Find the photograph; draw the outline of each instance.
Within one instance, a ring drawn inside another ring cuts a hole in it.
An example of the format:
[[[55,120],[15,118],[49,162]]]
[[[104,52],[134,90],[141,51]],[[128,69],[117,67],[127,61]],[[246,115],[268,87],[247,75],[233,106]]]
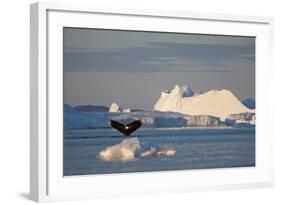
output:
[[[63,176],[150,172],[250,167],[256,167],[256,158],[255,69],[255,57],[256,38],[252,36],[216,35],[212,34],[166,32],[133,30],[122,30],[90,28],[63,27]]]

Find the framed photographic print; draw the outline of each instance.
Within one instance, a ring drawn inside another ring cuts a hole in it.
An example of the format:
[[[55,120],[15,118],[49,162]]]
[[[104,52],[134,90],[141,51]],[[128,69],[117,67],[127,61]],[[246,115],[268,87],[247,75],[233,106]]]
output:
[[[66,200],[73,199],[124,196],[141,194],[164,193],[272,186],[273,180],[272,147],[273,141],[270,126],[270,101],[265,83],[270,86],[271,71],[272,19],[268,17],[258,17],[197,13],[178,11],[164,11],[112,8],[98,8],[93,5],[46,3],[31,4],[31,151],[30,155],[31,165],[30,198],[36,201]]]

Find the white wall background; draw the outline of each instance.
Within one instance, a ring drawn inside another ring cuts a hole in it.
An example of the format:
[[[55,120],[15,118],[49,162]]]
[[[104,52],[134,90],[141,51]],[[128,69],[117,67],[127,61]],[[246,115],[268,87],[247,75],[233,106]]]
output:
[[[0,20],[0,67],[1,71],[0,78],[0,139],[0,204],[33,204],[28,200],[29,184],[29,4],[36,1],[24,0],[7,0],[1,1]],[[95,1],[97,4],[104,5],[143,8],[195,11],[268,16],[273,16],[275,21],[275,73],[273,77],[275,88],[268,88],[275,107],[274,117],[275,141],[275,163],[276,183],[275,188],[212,192],[202,193],[192,193],[163,196],[156,196],[89,201],[77,202],[66,202],[66,204],[131,204],[205,204],[226,204],[230,205],[235,204],[281,204],[281,168],[280,163],[281,149],[280,144],[281,131],[279,128],[281,124],[278,117],[281,116],[280,108],[281,66],[280,60],[281,52],[281,7],[278,0],[233,0],[229,1],[223,0],[213,0],[209,1],[197,0],[105,0]]]

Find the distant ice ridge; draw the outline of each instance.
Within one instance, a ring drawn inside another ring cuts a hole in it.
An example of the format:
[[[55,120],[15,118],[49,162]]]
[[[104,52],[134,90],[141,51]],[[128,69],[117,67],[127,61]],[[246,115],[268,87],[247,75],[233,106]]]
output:
[[[67,129],[81,129],[94,128],[107,127],[107,115],[104,111],[104,113],[97,113],[93,112],[89,113],[84,112],[80,112],[76,110],[69,105],[65,104],[64,107],[64,128]]]
[[[108,161],[112,161],[116,160],[123,161],[133,160],[139,157],[161,156],[168,156],[166,157],[175,156],[176,154],[176,149],[172,147],[168,147],[160,148],[159,146],[147,143],[148,142],[140,142],[138,138],[136,137],[132,137],[134,138],[128,138],[122,141],[121,143],[108,147],[101,151],[97,157],[101,159],[102,160]]]
[[[246,107],[235,97],[231,91],[223,89],[224,90],[212,90],[202,94],[186,97],[186,86],[175,85],[174,89],[169,92],[162,92],[160,97],[154,106],[154,109],[160,111],[165,112],[169,111],[172,112],[176,112],[187,115],[200,116],[211,116],[216,117],[223,121],[231,114],[248,113],[254,113],[255,111]],[[192,90],[189,87],[188,90]]]
[[[153,110],[140,110],[128,108],[120,108],[117,103],[113,102],[108,110],[106,106],[99,106],[85,105],[77,106],[73,108],[68,105],[64,105],[64,129],[84,129],[109,128],[108,120],[115,120],[121,123],[126,124],[135,120],[141,120],[143,124],[143,127],[153,127],[157,128],[170,127],[216,127],[223,126],[240,127],[255,126],[256,121],[255,110],[246,107],[228,90],[212,90],[202,94],[194,94],[190,87],[177,85],[170,91],[161,92],[161,96],[156,103]],[[250,99],[251,104],[255,102]]]
[[[126,124],[132,121],[139,119],[143,122],[143,127],[183,127],[187,126],[187,116],[179,113],[166,112],[152,111],[136,111],[138,112],[122,113],[109,113],[108,117],[113,120]]]
[[[247,113],[231,114],[226,117],[225,121],[221,121],[220,118],[208,115],[188,115],[179,113],[171,112],[164,112],[152,110],[150,111],[146,111],[116,112],[86,112],[78,111],[74,109],[65,103],[64,108],[64,129],[86,129],[105,128],[109,128],[108,121],[109,119],[117,121],[121,123],[126,124],[135,120],[141,120],[143,124],[142,127],[167,128],[171,127],[175,127],[179,128],[184,127],[209,127],[230,126],[234,127],[251,126],[255,125],[255,113]]]

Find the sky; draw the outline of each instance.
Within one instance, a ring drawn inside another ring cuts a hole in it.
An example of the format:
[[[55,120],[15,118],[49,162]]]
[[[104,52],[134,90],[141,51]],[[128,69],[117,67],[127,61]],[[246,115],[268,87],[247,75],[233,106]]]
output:
[[[121,108],[152,109],[163,90],[170,90],[177,84],[190,86],[194,93],[199,93],[215,89],[230,89],[238,99],[255,98],[255,37],[209,35],[178,33],[170,33],[92,29],[78,28],[64,28],[63,36],[64,60],[63,64],[64,74],[64,102],[73,106],[78,105],[101,105],[110,106],[112,102],[116,102]]]

